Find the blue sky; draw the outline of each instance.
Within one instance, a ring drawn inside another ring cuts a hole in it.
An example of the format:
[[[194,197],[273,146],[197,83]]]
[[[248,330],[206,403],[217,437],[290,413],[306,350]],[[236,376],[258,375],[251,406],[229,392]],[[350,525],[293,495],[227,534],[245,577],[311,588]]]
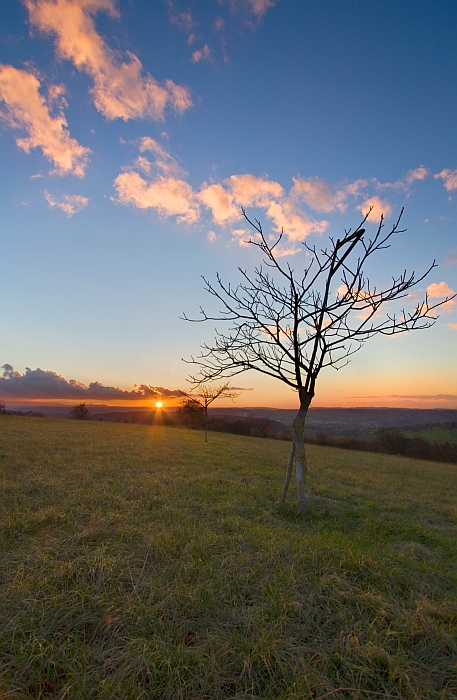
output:
[[[20,398],[148,401],[184,385],[189,368],[181,362],[215,334],[210,326],[186,324],[178,316],[197,314],[199,305],[208,305],[200,275],[236,281],[238,264],[251,270],[259,260],[256,248],[242,244],[249,234],[239,212],[242,205],[273,235],[284,226],[283,252],[297,269],[304,258],[301,241],[324,246],[327,237],[357,225],[371,204],[373,228],[382,211],[389,226],[404,205],[404,233],[394,236],[392,248],[379,255],[369,274],[380,285],[407,268],[422,274],[434,258],[439,265],[417,291],[422,296],[428,287],[435,301],[457,289],[457,156],[456,141],[457,7],[454,2],[257,0],[210,0],[206,2],[83,0],[13,0],[0,6],[0,197],[2,206],[0,280],[2,295],[0,363],[10,365],[0,386],[5,402]],[[400,337],[372,339],[344,370],[322,373],[314,405],[376,405],[457,408],[457,304],[448,303],[433,329]],[[295,406],[296,398],[288,388],[251,373],[235,380],[248,390],[237,401],[238,405]]]

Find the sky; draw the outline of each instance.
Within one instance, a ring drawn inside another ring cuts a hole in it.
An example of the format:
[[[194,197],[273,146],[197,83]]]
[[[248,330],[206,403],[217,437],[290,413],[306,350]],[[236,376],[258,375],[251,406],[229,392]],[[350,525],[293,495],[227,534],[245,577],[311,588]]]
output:
[[[201,277],[239,282],[238,266],[251,272],[261,262],[257,247],[245,243],[252,234],[240,208],[260,220],[268,237],[284,229],[280,258],[299,270],[307,263],[303,242],[325,248],[328,238],[356,228],[371,206],[368,226],[374,231],[382,212],[391,227],[404,206],[402,232],[393,236],[391,248],[377,254],[369,269],[370,279],[380,287],[407,269],[421,276],[435,259],[437,266],[404,303],[411,307],[428,292],[433,303],[457,291],[457,3],[448,0],[205,0],[11,0],[0,4],[0,169],[1,228],[0,399],[9,404],[27,399],[148,406],[158,399],[171,406],[192,368],[183,362],[214,338],[214,324],[188,324],[181,316],[198,317],[199,307],[215,310]],[[449,301],[432,328],[395,337],[375,337],[339,372],[328,367],[319,377],[313,406],[371,406],[457,408],[457,302]],[[289,387],[252,371],[235,377],[233,384],[242,389],[235,405],[295,408],[298,398]]]

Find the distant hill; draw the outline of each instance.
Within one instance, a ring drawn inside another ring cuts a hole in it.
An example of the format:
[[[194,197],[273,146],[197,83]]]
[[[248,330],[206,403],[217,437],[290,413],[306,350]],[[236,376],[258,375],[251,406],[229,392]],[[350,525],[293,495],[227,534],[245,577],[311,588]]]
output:
[[[374,430],[384,427],[410,428],[415,426],[457,421],[457,410],[449,409],[415,409],[393,408],[310,408],[306,422],[307,430],[312,432],[325,430],[333,434],[355,434],[360,431]],[[290,428],[298,410],[266,408],[215,408],[210,412],[215,416],[224,416],[234,418],[268,418],[283,423],[286,428]]]
[[[457,409],[416,409],[394,408],[355,408],[325,407],[323,408],[310,408],[307,419],[306,432],[308,436],[320,431],[325,431],[333,435],[355,435],[385,427],[395,427],[403,429],[457,422]],[[267,418],[284,426],[284,430],[290,430],[298,409],[281,409],[266,407],[256,407],[242,408],[234,406],[226,408],[210,408],[210,416],[224,418],[231,421],[244,419]],[[119,422],[150,422],[158,414],[154,407],[150,408],[131,406],[109,406],[103,405],[88,405],[91,420],[105,420]],[[32,410],[42,412],[46,417],[59,418],[69,418],[70,405],[11,404],[7,402],[6,409]],[[164,414],[172,418],[176,408],[167,408]]]

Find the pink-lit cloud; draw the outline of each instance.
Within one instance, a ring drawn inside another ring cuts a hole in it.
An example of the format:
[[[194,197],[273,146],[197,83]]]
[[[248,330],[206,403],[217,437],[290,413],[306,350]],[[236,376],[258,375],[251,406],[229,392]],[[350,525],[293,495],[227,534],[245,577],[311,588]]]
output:
[[[148,152],[154,154],[154,161],[152,164],[148,159],[141,156],[135,161],[134,166],[149,174],[153,168],[157,171],[166,176],[181,177],[184,173],[183,169],[178,165],[173,157],[154,139],[149,137],[142,137],[139,142],[139,151],[143,153]]]
[[[329,184],[322,179],[317,177],[308,179],[294,178],[293,194],[300,198],[312,209],[316,211],[323,212],[333,211],[336,207],[340,208],[343,202],[343,196],[333,193]]]
[[[359,195],[367,185],[369,181],[360,179],[348,184],[333,186],[320,178],[317,177],[313,178],[293,178],[294,185],[291,191],[291,195],[304,201],[310,209],[320,212],[328,212],[336,210],[343,212],[347,209],[348,201],[349,197],[355,197]]]
[[[457,330],[457,323],[447,323],[446,326],[452,329]]]
[[[328,221],[316,221],[312,219],[300,209],[294,196],[286,194],[280,184],[265,177],[257,177],[251,174],[234,175],[218,183],[203,183],[199,191],[195,190],[181,177],[168,175],[174,161],[155,140],[145,136],[140,142],[140,148],[143,152],[147,150],[159,155],[154,164],[142,156],[136,159],[133,166],[125,167],[123,172],[113,181],[117,194],[116,201],[123,204],[129,204],[142,209],[154,209],[162,216],[177,215],[180,222],[194,223],[200,218],[202,206],[210,210],[215,223],[224,227],[238,221],[243,220],[242,208],[258,207],[264,210],[266,216],[273,224],[274,230],[278,233],[284,229],[285,240],[300,241],[312,233],[323,233],[328,225]],[[163,174],[152,175],[152,165],[162,169]],[[291,254],[297,252],[296,247],[290,247],[282,254]],[[143,177],[138,170],[146,174],[147,178]]]
[[[195,223],[199,217],[199,205],[191,186],[185,181],[170,177],[159,176],[151,182],[146,180],[136,172],[120,173],[113,183],[117,193],[117,201],[122,204],[129,204],[140,209],[155,209],[161,217],[176,216],[178,222]]]
[[[233,175],[226,179],[224,183],[233,196],[235,202],[241,207],[257,206],[262,207],[268,206],[269,201],[276,200],[282,196],[284,192],[283,187],[278,183],[265,178],[254,176],[250,174],[245,174],[241,175]]]
[[[87,206],[89,199],[80,195],[64,195],[58,199],[55,199],[49,192],[45,191],[44,194],[46,200],[51,208],[56,208],[60,209],[70,218]]]
[[[430,284],[427,288],[427,294],[429,298],[434,299],[444,299],[447,297],[452,297],[456,295],[456,292],[450,288],[448,284],[444,282],[434,283]],[[456,298],[451,298],[443,304],[440,308],[443,311],[453,311],[453,307],[457,304]]]
[[[382,214],[386,219],[392,214],[392,206],[385,200],[381,200],[378,196],[374,196],[367,199],[361,204],[356,207],[357,210],[361,211],[364,216],[371,210],[367,220],[375,223],[379,222]]]
[[[191,59],[193,63],[197,63],[204,60],[211,60],[211,51],[208,45],[206,43],[202,48],[193,52]]]
[[[326,220],[318,221],[312,220],[305,214],[297,212],[293,203],[287,199],[283,202],[279,202],[273,201],[269,202],[266,211],[267,216],[275,223],[275,229],[279,234],[284,228],[284,233],[290,241],[301,241],[313,233],[321,234],[326,230],[329,224]]]
[[[27,136],[15,139],[17,146],[28,154],[33,148],[39,148],[47,160],[53,164],[52,173],[60,175],[73,174],[80,177],[84,175],[90,151],[69,135],[67,122],[62,111],[62,86],[51,86],[46,99],[40,92],[41,85],[39,79],[31,72],[17,69],[9,65],[0,65],[0,116],[11,128],[25,132]],[[50,110],[57,105],[57,113],[54,117]]]
[[[161,121],[168,106],[180,114],[192,105],[191,98],[188,90],[167,79],[161,84],[149,74],[142,74],[142,64],[138,57],[128,51],[128,60],[123,60],[119,53],[110,48],[96,30],[92,16],[101,10],[113,17],[119,16],[113,0],[23,0],[28,10],[31,24],[44,33],[56,36],[56,51],[60,58],[72,61],[79,70],[88,74],[92,79],[94,84],[91,90],[95,106],[107,119],[120,119],[150,118]]]
[[[199,193],[200,200],[211,210],[214,221],[220,225],[225,225],[241,219],[242,213],[241,208],[256,207],[264,209],[266,216],[274,225],[274,230],[281,232],[283,228],[285,236],[293,241],[302,240],[311,233],[321,233],[329,226],[326,221],[317,222],[311,219],[296,206],[295,197],[286,195],[281,185],[264,177],[257,177],[249,174],[231,176],[219,183],[203,186]]]
[[[247,18],[254,15],[256,19],[261,19],[270,8],[274,7],[278,0],[221,0],[230,7],[231,11]]]
[[[72,379],[68,380],[54,371],[48,370],[26,368],[23,375],[8,364],[2,366],[3,374],[0,378],[0,396],[4,399],[72,399],[81,401],[90,400],[124,400],[135,401],[165,397],[181,397],[182,393],[178,389],[171,390],[163,387],[146,384],[134,384],[132,390],[128,391],[114,387],[106,386],[96,381],[87,385],[77,380]]]
[[[382,183],[377,182],[377,186],[379,190],[388,189],[401,189],[407,191],[409,190],[414,182],[424,180],[430,173],[430,169],[422,165],[414,169],[409,170],[404,178],[391,183],[390,182]]]
[[[457,170],[443,169],[441,172],[434,175],[435,179],[441,178],[440,179],[444,180],[444,186],[447,191],[452,191],[457,189]]]
[[[233,194],[225,189],[219,182],[218,184],[204,185],[198,194],[199,198],[206,207],[211,209],[213,218],[216,223],[223,226],[230,222],[240,218],[240,209],[235,204]]]

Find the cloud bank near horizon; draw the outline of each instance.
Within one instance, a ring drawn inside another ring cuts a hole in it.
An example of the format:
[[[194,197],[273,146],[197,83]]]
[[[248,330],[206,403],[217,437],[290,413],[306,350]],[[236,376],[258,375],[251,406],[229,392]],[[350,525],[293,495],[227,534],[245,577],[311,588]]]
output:
[[[169,398],[181,398],[183,393],[178,389],[169,389],[148,384],[134,384],[132,390],[128,391],[115,387],[106,386],[98,382],[92,382],[87,385],[77,380],[72,379],[68,380],[54,371],[48,370],[26,368],[23,375],[9,364],[3,364],[3,374],[0,378],[0,396],[2,400],[7,399],[71,399],[82,401],[90,399],[101,400],[121,400],[138,401],[150,399]]]

